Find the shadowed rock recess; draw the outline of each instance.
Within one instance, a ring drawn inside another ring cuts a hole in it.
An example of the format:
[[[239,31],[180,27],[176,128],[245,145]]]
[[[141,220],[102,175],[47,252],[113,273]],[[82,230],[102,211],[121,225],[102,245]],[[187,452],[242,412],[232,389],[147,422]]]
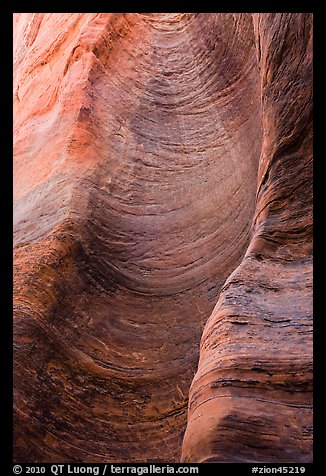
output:
[[[57,14],[14,14],[14,456],[16,462],[311,462],[312,458],[312,15],[306,13],[238,14]]]

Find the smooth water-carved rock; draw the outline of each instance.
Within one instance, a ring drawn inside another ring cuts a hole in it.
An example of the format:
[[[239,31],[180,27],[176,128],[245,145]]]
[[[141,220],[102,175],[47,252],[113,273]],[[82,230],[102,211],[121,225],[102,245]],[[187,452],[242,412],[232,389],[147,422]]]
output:
[[[307,14],[263,14],[253,16],[261,82],[263,138],[258,175],[257,203],[253,223],[253,235],[245,257],[240,265],[230,276],[223,287],[217,304],[205,327],[201,341],[199,368],[191,387],[188,425],[183,446],[183,461],[256,462],[310,462],[312,458],[312,207],[312,102],[311,71],[312,53],[311,16]]]
[[[311,75],[311,15],[302,14],[14,14],[14,410],[14,455],[17,462],[40,462],[181,461],[205,461],[309,461],[311,457],[311,321]],[[189,387],[196,372],[191,389],[187,424]]]

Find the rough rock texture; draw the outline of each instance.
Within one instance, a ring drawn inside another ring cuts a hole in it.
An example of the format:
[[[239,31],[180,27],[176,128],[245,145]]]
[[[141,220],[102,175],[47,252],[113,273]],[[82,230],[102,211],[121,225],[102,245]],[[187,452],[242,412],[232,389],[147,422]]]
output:
[[[260,70],[262,106],[263,139],[258,176],[257,203],[253,223],[253,236],[243,262],[230,276],[223,287],[217,304],[205,327],[201,341],[199,368],[191,387],[188,425],[183,446],[183,461],[258,462],[308,462],[312,460],[312,219],[312,96],[311,79],[312,47],[311,16],[304,14],[262,14],[253,17]]]
[[[14,453],[16,462],[180,461],[197,461],[309,461],[311,457],[311,149],[311,14],[14,14]],[[191,387],[187,422],[189,388],[199,362],[199,366]]]

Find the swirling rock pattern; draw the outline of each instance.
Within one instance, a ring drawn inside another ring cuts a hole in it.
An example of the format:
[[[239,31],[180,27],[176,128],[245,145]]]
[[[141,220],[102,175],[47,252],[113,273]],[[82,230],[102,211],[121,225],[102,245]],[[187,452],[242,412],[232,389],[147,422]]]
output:
[[[312,185],[312,122],[311,53],[312,49],[311,16],[306,14],[262,14],[253,17],[260,69],[262,108],[263,137],[258,176],[257,202],[253,222],[253,235],[243,262],[230,276],[223,287],[217,304],[205,327],[201,341],[199,366],[190,391],[189,419],[183,447],[183,460],[233,462],[309,462],[312,458],[312,243],[312,218],[311,207]]]
[[[311,457],[311,179],[311,20],[310,14],[14,14],[14,456],[18,462],[70,462],[211,461],[308,461]]]

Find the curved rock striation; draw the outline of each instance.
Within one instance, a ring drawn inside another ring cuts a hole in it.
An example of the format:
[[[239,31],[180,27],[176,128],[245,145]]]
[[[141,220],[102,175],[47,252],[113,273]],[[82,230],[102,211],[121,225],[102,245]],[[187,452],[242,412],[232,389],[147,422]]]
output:
[[[311,287],[311,15],[305,14],[74,14],[14,14],[14,453],[16,462],[171,462],[182,461],[309,461],[311,457],[311,349],[310,345]]]
[[[226,281],[213,312],[206,324],[201,341],[199,366],[190,391],[189,418],[183,445],[183,461],[208,462],[311,462],[312,458],[312,132],[312,17],[308,14],[264,14],[253,16],[261,83],[263,137],[258,176],[257,201],[253,222],[253,235],[245,257],[239,266]]]

